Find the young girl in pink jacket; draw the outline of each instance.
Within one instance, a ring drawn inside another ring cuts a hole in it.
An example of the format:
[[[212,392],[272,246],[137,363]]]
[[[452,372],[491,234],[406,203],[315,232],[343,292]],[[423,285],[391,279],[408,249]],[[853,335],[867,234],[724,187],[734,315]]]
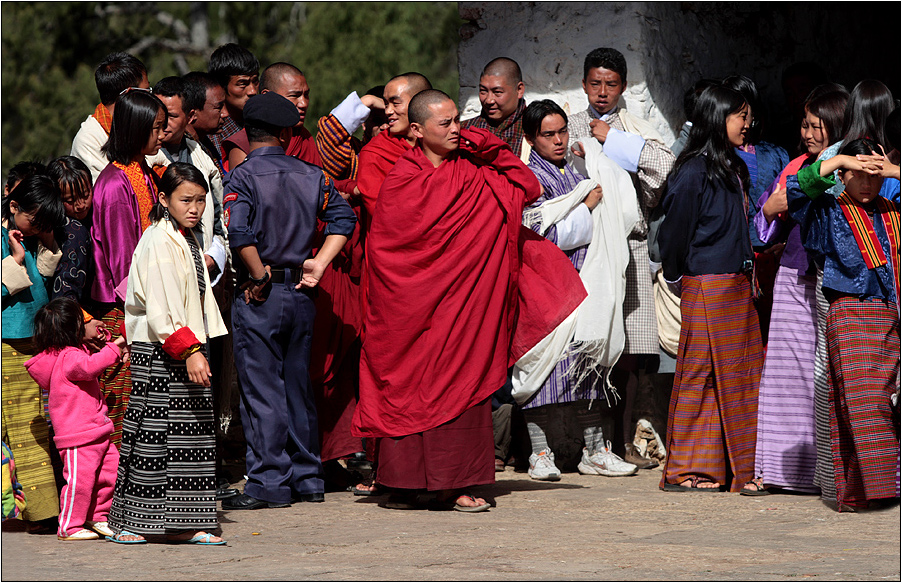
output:
[[[66,483],[61,492],[58,536],[59,540],[90,540],[98,538],[98,534],[113,535],[107,524],[107,516],[111,505],[119,458],[118,450],[110,439],[113,429],[98,381],[99,374],[106,368],[128,357],[121,354],[126,340],[121,336],[113,342],[109,342],[109,333],[100,321],[93,319],[71,298],[58,298],[45,305],[36,313],[33,339],[37,355],[25,363],[28,372],[42,388],[49,390],[49,413],[55,432],[54,440],[63,461],[63,472]]]

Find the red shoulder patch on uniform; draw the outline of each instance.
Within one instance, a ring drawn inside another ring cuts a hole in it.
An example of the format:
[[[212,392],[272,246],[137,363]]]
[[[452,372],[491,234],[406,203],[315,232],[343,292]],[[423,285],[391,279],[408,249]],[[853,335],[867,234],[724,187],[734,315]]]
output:
[[[237,193],[229,193],[224,196],[223,201],[224,202],[232,202],[236,201],[238,197]]]

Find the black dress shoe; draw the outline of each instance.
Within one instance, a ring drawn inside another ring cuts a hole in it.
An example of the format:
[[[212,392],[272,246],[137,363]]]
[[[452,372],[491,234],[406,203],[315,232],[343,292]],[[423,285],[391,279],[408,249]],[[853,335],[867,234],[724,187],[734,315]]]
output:
[[[273,503],[258,499],[244,493],[222,501],[222,508],[225,510],[251,510],[263,508],[286,508],[291,506],[287,503]]]
[[[310,502],[319,503],[324,502],[324,493],[310,493],[308,494],[301,494],[293,496],[292,502]]]
[[[226,486],[224,487],[220,487],[216,490],[215,495],[215,500],[223,500],[234,497],[239,495],[240,493],[237,489]]]

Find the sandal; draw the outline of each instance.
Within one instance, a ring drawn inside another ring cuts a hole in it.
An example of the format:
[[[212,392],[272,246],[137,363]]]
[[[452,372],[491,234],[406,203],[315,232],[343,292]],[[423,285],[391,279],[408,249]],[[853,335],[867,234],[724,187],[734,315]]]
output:
[[[765,496],[772,494],[763,485],[761,478],[756,478],[746,483],[740,491],[739,494],[745,496]],[[748,487],[752,486],[754,489]]]
[[[124,530],[111,536],[105,536],[106,540],[120,544],[143,544],[148,542],[145,538],[141,538],[136,540],[123,540],[122,537],[138,537],[142,535],[140,535]]]
[[[349,488],[355,496],[377,496],[383,494],[383,490],[379,486],[373,479],[365,480],[353,487]]]
[[[400,510],[414,510],[424,508],[420,502],[417,494],[402,493],[394,493],[390,495],[388,500],[380,505],[385,508]]]
[[[437,498],[431,501],[429,507],[431,510],[444,511],[455,511],[471,513],[488,511],[491,506],[488,502],[475,506],[467,506],[457,503],[462,498],[467,498],[475,503],[475,497],[467,493],[463,493],[448,499],[442,500]]]
[[[64,536],[58,535],[58,540],[67,541],[90,540],[97,540],[100,536],[94,531],[83,528],[72,534]]]
[[[661,489],[666,492],[721,492],[721,486],[711,487],[698,487],[698,484],[713,484],[713,481],[697,476],[692,476],[688,478],[690,481],[690,486],[685,486],[681,484],[664,483]]]
[[[166,540],[170,544],[191,544],[213,546],[223,545],[227,544],[225,540],[215,541],[216,542],[210,540],[215,536],[207,532],[199,533],[188,539],[174,539],[170,538]]]
[[[489,510],[491,506],[488,502],[475,506],[466,506],[462,505],[457,502],[461,498],[467,498],[474,502],[477,500],[471,494],[462,494],[456,498],[452,509],[456,511],[469,513],[484,512]]]

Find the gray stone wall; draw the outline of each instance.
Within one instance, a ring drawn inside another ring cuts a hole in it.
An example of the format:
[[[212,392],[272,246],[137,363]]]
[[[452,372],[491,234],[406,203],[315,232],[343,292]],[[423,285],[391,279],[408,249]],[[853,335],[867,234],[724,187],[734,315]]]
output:
[[[699,78],[744,74],[755,80],[774,120],[786,115],[780,80],[783,69],[794,62],[813,60],[821,64],[834,79],[851,89],[857,81],[867,77],[883,80],[898,97],[900,70],[900,4],[896,2],[871,3],[865,2],[795,3],[773,2],[563,2],[459,2],[460,17],[468,21],[462,28],[459,49],[460,99],[462,118],[478,115],[477,82],[482,67],[491,59],[502,55],[515,59],[522,67],[528,100],[552,98],[572,113],[588,107],[581,85],[583,59],[590,50],[606,45],[622,51],[628,64],[628,87],[620,104],[655,124],[667,140],[674,138],[684,120],[681,95]]]

